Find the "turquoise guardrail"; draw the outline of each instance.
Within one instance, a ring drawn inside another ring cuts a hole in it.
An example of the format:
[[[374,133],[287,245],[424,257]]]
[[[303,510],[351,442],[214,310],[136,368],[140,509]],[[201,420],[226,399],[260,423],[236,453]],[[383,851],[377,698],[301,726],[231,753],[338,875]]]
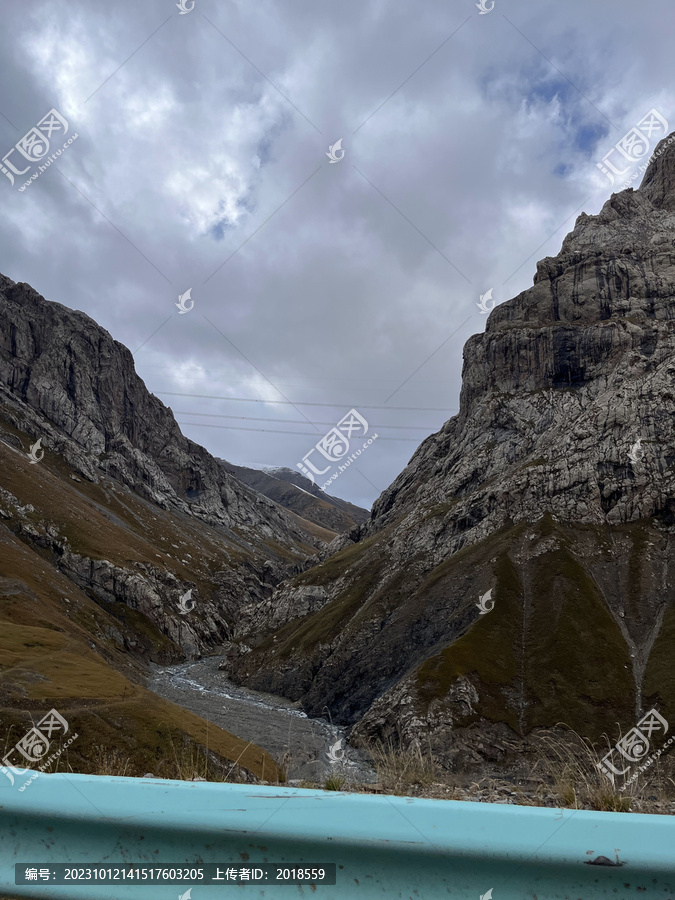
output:
[[[675,817],[606,813],[257,786],[44,773],[22,793],[6,779],[0,787],[0,897],[58,898],[104,900],[199,900],[224,894],[242,898],[265,897],[386,898],[500,900],[593,900],[597,898],[675,897]],[[192,882],[179,885],[137,880],[113,884],[43,883],[15,884],[15,863],[49,871],[58,863],[105,866],[147,864],[158,872],[167,865],[195,868],[208,863],[237,872],[273,862],[283,868],[336,864],[336,884],[270,886],[246,883],[209,885]]]

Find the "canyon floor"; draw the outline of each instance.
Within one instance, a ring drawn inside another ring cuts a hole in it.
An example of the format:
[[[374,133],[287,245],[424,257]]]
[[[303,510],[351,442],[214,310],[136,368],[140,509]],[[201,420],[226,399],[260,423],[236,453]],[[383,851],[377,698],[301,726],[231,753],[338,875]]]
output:
[[[334,726],[326,719],[307,717],[296,704],[276,696],[240,687],[229,682],[218,668],[225,657],[214,656],[167,667],[154,665],[147,687],[156,694],[185,708],[205,719],[267,750],[287,771],[289,781],[322,782],[334,772],[335,766],[329,761],[328,750],[342,739],[342,743],[334,752],[350,781],[367,783],[377,781],[376,773],[363,753],[346,745],[344,728]]]
[[[387,793],[437,799],[568,808],[605,809],[657,814],[675,814],[675,795],[672,778],[660,770],[636,786],[632,794],[623,795],[604,788],[602,776],[594,777],[592,758],[584,769],[575,771],[562,759],[572,760],[576,751],[559,743],[555,750],[534,749],[521,763],[507,771],[494,765],[479,773],[449,773],[437,765],[429,753],[368,753],[347,743],[347,730],[322,718],[311,718],[285,698],[240,687],[230,682],[219,668],[226,657],[214,656],[170,666],[153,665],[146,685],[149,690],[212,723],[266,750],[287,774],[287,786],[307,788],[330,786],[341,791]],[[338,763],[330,763],[329,749],[339,742]]]

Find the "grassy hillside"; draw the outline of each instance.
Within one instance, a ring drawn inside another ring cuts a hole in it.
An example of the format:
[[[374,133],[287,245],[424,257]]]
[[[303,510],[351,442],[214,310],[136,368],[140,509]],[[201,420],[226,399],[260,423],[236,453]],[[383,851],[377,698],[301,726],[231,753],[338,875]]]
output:
[[[78,772],[97,772],[106,759],[126,763],[128,775],[142,775],[149,770],[158,776],[177,777],[177,762],[184,760],[187,748],[207,748],[226,771],[235,762],[259,777],[276,778],[277,766],[268,754],[175,705],[158,698],[139,684],[140,668],[111,641],[109,636],[120,631],[120,624],[29,549],[2,529],[0,533],[0,549],[5,575],[0,581],[0,727],[3,755],[48,709],[55,707],[79,736],[58,766]]]
[[[154,695],[143,687],[144,660],[164,662],[185,658],[180,646],[150,618],[122,601],[103,601],[59,571],[55,539],[92,562],[103,560],[131,571],[135,565],[153,566],[195,586],[203,602],[218,590],[213,575],[250,555],[247,545],[189,517],[159,509],[109,479],[97,484],[71,478],[73,472],[59,456],[47,451],[41,463],[32,466],[26,453],[31,441],[5,421],[2,429],[15,446],[0,441],[0,590],[0,751],[5,752],[52,706],[60,712],[79,736],[59,761],[59,766],[84,773],[126,767],[126,774],[180,777],[182,760],[203,758],[207,747],[213,774],[237,773],[234,762],[259,778],[275,779],[279,774],[274,760],[264,751]]]
[[[672,671],[672,648],[675,641],[675,580],[669,575],[673,557],[670,535],[649,521],[613,527],[567,526],[546,517],[533,525],[511,526],[431,567],[424,552],[412,552],[405,566],[393,566],[388,557],[388,531],[351,546],[292,580],[291,585],[324,585],[332,599],[318,611],[287,624],[239,662],[236,677],[255,688],[279,691],[302,701],[307,710],[317,714],[325,705],[337,721],[356,723],[365,715],[372,723],[371,736],[388,737],[407,726],[400,716],[436,727],[445,720],[458,728],[480,723],[504,723],[518,736],[561,723],[596,741],[609,734],[613,742],[635,724],[639,706],[657,706],[668,721],[675,712],[675,677]],[[476,602],[491,587],[494,609],[481,616]],[[457,702],[459,688],[467,686],[474,699],[469,703]],[[368,713],[378,701],[377,716]]]

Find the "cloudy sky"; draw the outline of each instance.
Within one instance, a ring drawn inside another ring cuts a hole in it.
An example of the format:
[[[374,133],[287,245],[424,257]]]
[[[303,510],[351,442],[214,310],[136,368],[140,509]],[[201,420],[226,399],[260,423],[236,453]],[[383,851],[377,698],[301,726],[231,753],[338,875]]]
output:
[[[486,326],[477,302],[488,290],[499,304],[531,286],[537,260],[555,254],[580,212],[597,213],[613,188],[596,164],[654,108],[675,128],[672,38],[675,22],[672,0],[650,0],[639,6],[627,0],[498,0],[482,15],[474,0],[256,1],[185,0],[183,14],[174,0],[2,2],[0,144],[3,157],[54,108],[69,127],[52,117],[49,155],[77,136],[36,180],[19,189],[38,169],[39,146],[28,140],[25,157],[15,150],[6,158],[18,171],[14,185],[1,173],[0,272],[30,284],[47,298],[86,312],[133,352],[138,372],[152,392],[172,408],[184,432],[216,455],[247,466],[295,466],[352,407],[379,437],[329,490],[366,508],[404,467],[420,441],[457,411],[463,342]],[[189,312],[181,314],[175,303],[190,289]],[[315,467],[330,465],[314,452]]]

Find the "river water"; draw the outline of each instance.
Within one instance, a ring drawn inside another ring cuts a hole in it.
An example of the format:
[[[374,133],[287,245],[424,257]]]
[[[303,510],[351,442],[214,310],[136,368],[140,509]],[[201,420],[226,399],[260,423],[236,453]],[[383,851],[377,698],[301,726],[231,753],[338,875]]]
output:
[[[147,687],[158,695],[183,707],[246,741],[251,741],[266,750],[278,762],[287,765],[289,781],[298,780],[321,783],[332,774],[338,773],[351,782],[371,783],[377,781],[377,776],[364,754],[348,745],[346,738],[346,729],[321,718],[309,718],[298,706],[283,698],[247,689],[230,682],[218,668],[224,657],[214,656],[166,667],[154,665]]]

